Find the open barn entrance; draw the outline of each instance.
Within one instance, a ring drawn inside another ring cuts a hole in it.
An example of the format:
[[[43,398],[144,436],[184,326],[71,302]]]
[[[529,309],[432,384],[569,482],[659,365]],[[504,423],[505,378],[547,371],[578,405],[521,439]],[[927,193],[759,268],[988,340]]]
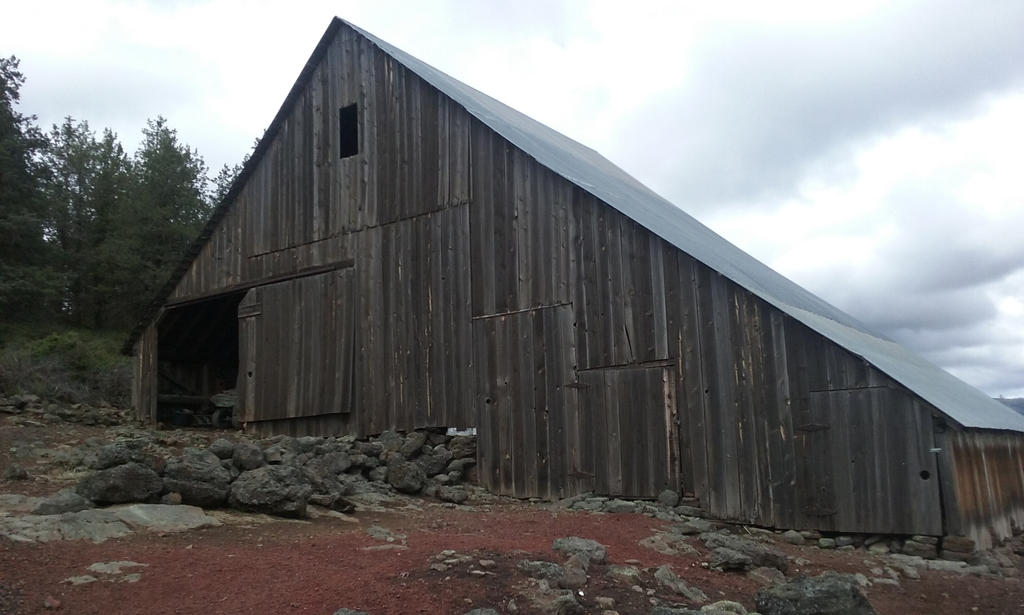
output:
[[[239,361],[239,341],[237,308],[245,292],[238,292],[166,309],[158,325],[157,385],[158,389],[157,420],[175,425],[229,426],[232,420]]]

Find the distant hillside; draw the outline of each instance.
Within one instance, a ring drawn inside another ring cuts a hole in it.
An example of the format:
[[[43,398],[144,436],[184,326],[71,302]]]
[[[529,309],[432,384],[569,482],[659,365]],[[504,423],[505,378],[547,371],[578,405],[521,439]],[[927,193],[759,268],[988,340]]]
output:
[[[995,398],[999,401],[1005,405],[1013,409],[1019,413],[1024,414],[1024,398]]]

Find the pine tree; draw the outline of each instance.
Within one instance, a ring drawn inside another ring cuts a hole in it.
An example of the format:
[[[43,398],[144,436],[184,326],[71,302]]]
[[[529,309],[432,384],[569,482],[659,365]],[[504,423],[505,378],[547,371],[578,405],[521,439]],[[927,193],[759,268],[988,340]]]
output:
[[[53,269],[53,250],[46,237],[46,203],[41,190],[39,178],[45,170],[39,162],[45,147],[45,140],[35,124],[36,117],[23,115],[16,110],[24,77],[19,70],[19,59],[13,57],[0,59],[0,321],[41,317],[53,313],[60,287],[59,279]]]

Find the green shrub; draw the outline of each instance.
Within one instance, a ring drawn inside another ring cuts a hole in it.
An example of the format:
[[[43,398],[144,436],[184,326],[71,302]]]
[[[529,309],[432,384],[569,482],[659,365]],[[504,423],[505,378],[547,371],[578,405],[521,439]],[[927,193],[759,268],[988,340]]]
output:
[[[131,376],[130,359],[118,353],[122,334],[116,333],[69,329],[33,337],[29,334],[22,334],[8,341],[0,352],[0,391],[6,395],[23,394],[34,394],[43,398],[75,403],[94,403],[102,400],[118,405],[128,405]]]

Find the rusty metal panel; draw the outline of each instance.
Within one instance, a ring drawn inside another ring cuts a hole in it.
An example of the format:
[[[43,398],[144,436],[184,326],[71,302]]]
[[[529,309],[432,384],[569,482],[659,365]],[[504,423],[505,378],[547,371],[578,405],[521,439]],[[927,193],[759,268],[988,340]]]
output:
[[[948,432],[946,440],[950,449],[942,452],[951,459],[956,508],[960,518],[960,533],[974,538],[982,549],[998,541],[1011,537],[1014,529],[1024,527],[1024,436],[1013,433],[991,433],[975,431]]]

